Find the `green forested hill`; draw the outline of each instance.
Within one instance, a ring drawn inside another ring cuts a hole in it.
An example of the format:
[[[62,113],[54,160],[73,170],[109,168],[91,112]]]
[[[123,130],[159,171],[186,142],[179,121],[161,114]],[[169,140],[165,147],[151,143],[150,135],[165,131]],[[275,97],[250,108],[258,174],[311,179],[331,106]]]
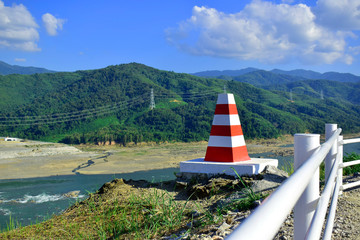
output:
[[[307,95],[311,96],[315,98],[328,98],[339,101],[346,101],[350,103],[360,105],[360,83],[342,82],[333,81],[327,80],[306,80],[302,81],[293,82],[285,84],[265,86],[264,88],[270,90],[277,90],[291,92],[296,93],[302,95]]]
[[[76,73],[59,73],[53,74],[46,73],[42,74],[25,75],[15,74],[4,76],[0,76],[0,114],[5,114],[12,111],[17,107],[19,107],[29,103],[35,99],[41,97],[45,94],[52,92],[55,92],[61,89],[65,86],[70,84],[76,81],[80,78],[80,75]]]
[[[205,71],[192,74],[198,76],[240,81],[243,82],[248,82],[254,85],[268,85],[274,83],[275,78],[277,84],[282,83],[294,81],[307,80],[305,79],[314,80],[328,80],[340,82],[345,82],[360,83],[360,77],[349,73],[329,72],[321,73],[308,70],[298,69],[296,70],[286,71],[278,69],[274,69],[270,71],[252,68],[244,68],[246,69],[236,70],[212,71]],[[265,77],[263,76],[268,75]]]
[[[2,76],[0,80],[1,103],[0,108],[0,135],[9,135],[25,138],[78,143],[114,141],[125,144],[129,142],[152,141],[195,141],[208,139],[216,103],[217,94],[223,92],[224,84],[229,92],[234,93],[244,133],[246,138],[266,137],[276,137],[280,134],[302,132],[323,132],[324,124],[331,122],[339,123],[345,132],[360,130],[360,107],[351,103],[328,98],[324,100],[298,92],[293,93],[293,101],[289,101],[289,93],[284,89],[265,90],[246,83],[216,79],[203,78],[190,75],[158,70],[141,64],[131,63],[96,70],[67,73],[38,74],[27,76],[18,75]],[[150,110],[150,92],[153,87],[156,109]]]
[[[242,82],[249,83],[255,86],[261,87],[265,86],[281,84],[284,84],[297,81],[304,80],[303,78],[289,75],[279,74],[274,73],[267,71],[261,70],[257,70],[259,71],[255,71],[247,73],[242,75],[229,77],[230,76],[222,76],[216,77],[220,79],[232,80]]]

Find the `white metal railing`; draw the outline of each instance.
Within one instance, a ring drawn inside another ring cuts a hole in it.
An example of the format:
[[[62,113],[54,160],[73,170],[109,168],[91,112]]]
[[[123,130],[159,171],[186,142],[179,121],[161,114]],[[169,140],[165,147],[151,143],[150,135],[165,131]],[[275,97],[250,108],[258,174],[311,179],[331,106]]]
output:
[[[356,143],[360,142],[360,138],[345,140],[340,135],[342,129],[337,129],[337,124],[326,124],[326,141],[320,147],[320,135],[316,134],[295,134],[294,139],[294,164],[295,172],[266,199],[263,202],[243,223],[228,236],[228,240],[239,239],[262,240],[268,239],[272,240],[293,208],[294,210],[294,239],[319,239],[324,225],[326,213],[328,211],[328,215],[323,236],[323,239],[331,239],[331,235],[333,227],[338,197],[341,191],[355,186],[359,186],[360,182],[343,185],[342,174],[342,168],[360,163],[360,159],[347,163],[343,163],[343,144]],[[321,196],[319,193],[319,169],[320,165],[325,159],[325,186]],[[327,209],[331,197],[331,202],[329,210]]]

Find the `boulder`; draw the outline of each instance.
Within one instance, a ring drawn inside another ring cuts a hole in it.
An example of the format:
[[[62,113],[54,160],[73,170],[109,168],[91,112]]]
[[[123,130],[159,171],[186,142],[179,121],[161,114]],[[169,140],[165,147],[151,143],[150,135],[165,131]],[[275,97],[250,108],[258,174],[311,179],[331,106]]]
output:
[[[75,190],[77,191],[73,191],[63,194],[62,196],[66,197],[67,198],[77,198],[79,196],[80,192],[79,190]]]

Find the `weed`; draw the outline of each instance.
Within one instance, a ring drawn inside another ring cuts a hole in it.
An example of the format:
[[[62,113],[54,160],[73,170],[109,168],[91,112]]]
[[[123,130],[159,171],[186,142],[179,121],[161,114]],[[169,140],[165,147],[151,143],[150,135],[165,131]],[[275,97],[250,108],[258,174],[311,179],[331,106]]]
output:
[[[244,187],[245,193],[250,200],[257,201],[256,196],[253,191],[251,187],[250,187],[245,183],[241,177],[233,167],[230,168],[235,172],[235,173],[239,180],[240,180]]]
[[[294,164],[293,162],[285,161],[283,165],[282,165],[280,169],[288,173],[289,176],[293,174],[294,172]]]

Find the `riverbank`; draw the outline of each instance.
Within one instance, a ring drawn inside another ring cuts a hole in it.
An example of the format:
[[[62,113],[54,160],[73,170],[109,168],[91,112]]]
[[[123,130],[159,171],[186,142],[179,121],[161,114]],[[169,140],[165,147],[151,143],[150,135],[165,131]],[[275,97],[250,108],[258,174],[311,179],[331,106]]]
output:
[[[0,239],[81,239],[85,238],[90,239],[158,239],[178,233],[196,231],[209,225],[217,224],[224,220],[222,214],[233,209],[254,208],[254,201],[265,197],[267,193],[264,189],[270,190],[286,178],[286,173],[276,170],[278,178],[269,185],[269,178],[274,179],[274,172],[268,172],[258,176],[238,178],[227,176],[220,176],[209,178],[202,176],[190,179],[180,176],[175,180],[158,183],[154,183],[141,180],[137,181],[131,180],[116,179],[103,185],[98,191],[92,194],[86,199],[73,205],[64,212],[42,223],[17,229],[0,234]],[[249,187],[252,183],[258,187],[259,193],[253,195],[254,199],[249,198]],[[244,200],[238,201],[239,198]]]
[[[165,143],[159,144],[151,143],[135,145],[125,147],[118,145],[107,146],[89,145],[80,145],[72,146],[61,144],[32,141],[20,142],[8,142],[0,141],[0,179],[11,179],[44,177],[61,175],[92,174],[114,174],[168,168],[178,168],[180,162],[205,156],[207,146],[207,142],[175,143]],[[247,146],[250,156],[257,157],[261,157],[261,154],[266,153],[274,158],[277,156],[293,156],[293,137],[289,135],[276,139],[269,139],[247,140]]]
[[[262,175],[250,177],[242,177],[242,182],[237,178],[222,176],[207,178],[200,176],[194,179],[185,179],[180,176],[175,180],[158,183],[143,181],[116,179],[103,185],[99,190],[89,196],[86,200],[76,203],[61,214],[53,217],[45,222],[5,232],[0,235],[0,239],[140,239],[149,239],[178,240],[182,239],[203,240],[222,240],[234,230],[279,184],[287,178],[286,174],[280,170],[268,168]],[[357,240],[360,232],[360,189],[354,189],[349,191],[345,191],[339,199],[332,238],[337,239]],[[293,238],[293,214],[291,213],[285,221],[274,239],[281,240]],[[360,181],[359,173],[352,176],[345,177],[345,181]],[[254,193],[249,192],[250,186]]]
[[[169,162],[176,164],[180,162],[179,158],[184,158],[184,160],[195,158],[199,155],[204,155],[206,150],[207,142],[193,143],[180,143],[150,144],[127,147],[113,146],[97,146],[89,145],[77,146],[77,149],[73,146],[60,145],[45,143],[42,145],[35,141],[31,146],[28,141],[27,144],[22,146],[27,154],[34,154],[33,158],[35,163],[37,158],[48,154],[50,160],[44,164],[55,163],[57,162],[50,158],[56,156],[60,159],[64,159],[73,165],[65,170],[73,175],[67,175],[70,177],[55,179],[46,179],[47,183],[43,184],[57,191],[53,193],[49,193],[44,189],[38,189],[39,191],[36,196],[46,193],[50,196],[58,195],[59,186],[50,186],[49,183],[53,184],[55,182],[58,184],[67,183],[71,184],[71,187],[63,190],[61,194],[75,190],[81,190],[80,194],[86,193],[83,190],[78,188],[79,186],[83,187],[84,183],[93,182],[95,176],[101,176],[97,174],[91,174],[87,175],[77,174],[83,171],[87,171],[95,173],[100,169],[107,169],[104,167],[112,166],[115,168],[110,171],[132,171],[131,166],[134,167],[150,168],[159,167],[159,170],[169,167],[171,176],[176,170],[176,168],[170,168]],[[218,205],[215,202],[226,197],[223,192],[213,192],[213,182],[204,191],[210,193],[213,195],[196,200],[191,200],[192,204],[188,206],[202,206],[204,211],[200,214],[195,214],[203,217],[207,216],[206,226],[213,226],[200,229],[191,227],[192,231],[189,231],[189,227],[186,227],[189,223],[187,214],[181,222],[185,226],[180,227],[178,232],[173,231],[168,237],[171,237],[172,234],[184,234],[183,230],[186,229],[185,233],[190,234],[188,239],[191,238],[196,239],[203,234],[205,234],[203,239],[209,239],[209,236],[222,238],[220,232],[216,233],[217,229],[223,224],[223,228],[227,228],[224,234],[228,234],[230,231],[224,223],[223,219],[228,219],[232,216],[236,219],[242,219],[251,211],[238,211],[226,210],[231,212],[224,212],[218,213],[213,207]],[[131,196],[135,199],[133,193],[140,191],[138,196],[155,196],[155,200],[165,196],[173,196],[170,198],[162,199],[167,202],[177,202],[172,206],[183,206],[191,202],[188,200],[189,194],[186,192],[181,193],[180,191],[176,192],[175,188],[184,187],[181,182],[177,183],[173,181],[167,185],[163,182],[156,185],[153,181],[147,182],[141,181],[137,182],[124,180],[126,186],[130,184],[130,190],[123,194],[115,194],[116,198],[114,199],[122,199],[122,195]],[[278,157],[286,156],[290,158],[293,154],[293,136],[285,136],[280,139],[256,140],[251,140],[247,141],[247,145],[250,155],[253,155],[266,153]],[[89,162],[89,159],[85,158],[84,162],[78,163],[71,163],[72,156],[77,156],[77,154],[95,154],[95,158],[98,158],[98,161]],[[138,171],[139,179],[144,179],[146,174],[149,174],[150,180],[154,175],[158,176],[163,174],[154,170],[152,171]],[[291,224],[291,215],[285,223],[281,237],[282,236],[287,237],[279,239],[288,239],[292,232],[285,227]],[[60,229],[68,229],[70,232],[69,226],[65,226],[72,218],[65,217],[61,213],[62,218],[60,222],[62,221],[63,225]],[[232,188],[226,190],[227,194],[229,194],[236,190],[235,187],[240,185],[238,181],[235,185],[232,180],[231,183]],[[34,207],[43,208],[40,204],[29,202],[26,204],[33,209]],[[91,216],[90,220],[98,219],[103,216],[102,212],[98,213]],[[103,210],[106,211],[111,210],[111,206],[100,203],[96,206],[104,206]],[[86,200],[81,204],[83,204],[90,208],[93,206],[94,202],[88,202],[91,200]],[[18,185],[18,181],[13,182],[6,180],[5,184],[13,186]],[[2,202],[3,213],[7,213],[9,209]],[[20,156],[13,156],[1,159],[4,160],[16,159]],[[51,224],[60,218],[54,217],[49,220]],[[342,226],[340,223],[338,231],[341,237],[342,232]],[[348,224],[348,218],[345,218],[338,220]],[[21,184],[30,184],[28,179],[24,179]],[[352,195],[352,192],[350,192],[351,199],[357,199],[358,195]],[[44,179],[37,179],[33,181],[35,185]],[[350,206],[356,204],[355,203],[348,201],[344,202]],[[6,192],[0,193],[0,199],[5,197]],[[67,151],[59,151],[59,149],[66,150],[73,154],[63,154]],[[81,183],[75,185],[79,181],[79,177],[84,178]],[[80,219],[86,219],[90,216],[82,216],[81,214]],[[20,193],[19,201],[16,202],[21,202],[23,198]],[[188,211],[200,212],[200,210],[194,209]],[[109,180],[99,181],[100,185]],[[163,210],[159,210],[159,214],[164,215]],[[57,234],[56,229],[52,229],[53,234]],[[126,179],[134,178],[130,174]],[[154,199],[142,199],[145,201],[154,200]],[[151,159],[157,159],[153,161],[146,161],[151,158]],[[112,178],[110,175],[110,180],[116,177],[114,174]],[[121,164],[125,164],[123,168],[120,168]],[[210,205],[203,206],[203,202]],[[110,162],[114,164],[105,166]],[[74,217],[76,214],[77,210],[74,210]],[[237,221],[235,221],[232,226],[236,225]],[[71,176],[78,178],[73,180]],[[12,147],[3,149],[10,150]],[[206,234],[204,229],[209,230]],[[357,239],[355,238],[343,238],[346,239]],[[56,200],[54,204],[59,205]],[[161,162],[157,166],[156,162]],[[184,189],[189,189],[186,185]],[[85,189],[85,190],[89,190],[93,187]],[[351,218],[356,219],[356,215]],[[350,137],[359,137],[357,135]],[[107,156],[102,159],[101,156]],[[60,212],[59,208],[56,214]],[[40,235],[35,238],[41,238]],[[346,235],[353,236],[352,234],[348,234]],[[9,191],[9,193],[17,190]],[[0,208],[0,216],[2,210]],[[5,228],[3,224],[1,228]],[[85,232],[83,236],[87,236]],[[38,172],[43,174],[43,171]],[[204,190],[205,189],[200,187],[200,189]],[[108,224],[103,225],[108,227]],[[2,154],[0,158],[4,156]],[[211,208],[208,206],[214,206]],[[152,187],[147,187],[151,185]],[[360,218],[358,222],[360,223]]]

